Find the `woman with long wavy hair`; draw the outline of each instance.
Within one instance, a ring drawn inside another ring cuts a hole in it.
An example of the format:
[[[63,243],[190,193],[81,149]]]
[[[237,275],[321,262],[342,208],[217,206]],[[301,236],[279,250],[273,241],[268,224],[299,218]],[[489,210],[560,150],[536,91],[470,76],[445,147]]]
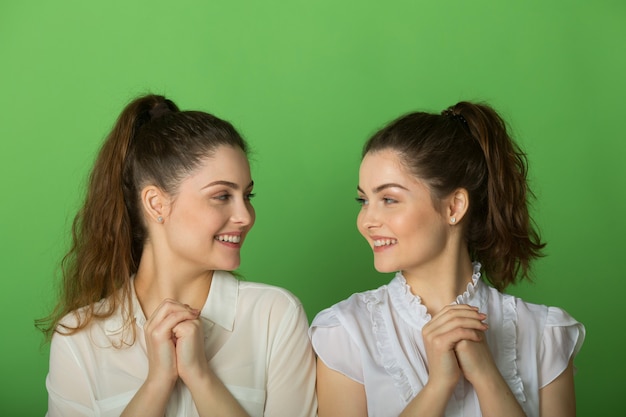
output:
[[[314,357],[306,334],[308,325],[301,303],[285,289],[237,280],[230,272],[240,265],[240,249],[256,218],[251,202],[253,186],[247,155],[247,144],[231,124],[203,111],[180,111],[173,102],[161,96],[149,95],[134,100],[124,109],[100,151],[91,174],[84,203],[73,223],[73,245],[65,258],[61,296],[55,311],[37,323],[51,340],[50,367],[47,382],[50,417],[93,416],[316,416]]]

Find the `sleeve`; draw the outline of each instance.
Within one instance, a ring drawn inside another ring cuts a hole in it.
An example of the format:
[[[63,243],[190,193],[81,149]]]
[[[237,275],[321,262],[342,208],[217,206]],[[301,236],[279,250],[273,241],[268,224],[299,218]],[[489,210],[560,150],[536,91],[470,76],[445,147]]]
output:
[[[285,311],[274,339],[269,360],[267,392],[264,417],[317,417],[317,402],[315,389],[316,377],[315,358],[307,335],[308,321],[302,306],[295,296],[289,307]]]
[[[562,309],[554,307],[549,307],[548,314],[545,327],[543,331],[539,354],[539,374],[538,378],[539,388],[543,388],[559,376],[565,370],[568,365],[569,361],[577,355],[581,348],[585,338],[585,330],[584,326],[569,315]]]
[[[67,336],[54,333],[50,349],[50,359],[49,372],[46,379],[46,386],[48,393],[48,406],[47,417],[88,417],[96,416],[93,406],[93,396],[90,382],[80,362],[74,346],[71,342],[73,336]]]
[[[347,330],[341,323],[332,307],[319,313],[315,318],[310,329],[310,335],[314,351],[327,367],[340,373],[361,384],[364,384],[363,370],[360,351],[357,346],[351,338]]]

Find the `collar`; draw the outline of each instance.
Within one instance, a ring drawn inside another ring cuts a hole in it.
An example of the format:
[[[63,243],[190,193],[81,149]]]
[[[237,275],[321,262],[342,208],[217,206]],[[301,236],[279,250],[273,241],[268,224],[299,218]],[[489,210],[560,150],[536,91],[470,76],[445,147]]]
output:
[[[427,322],[431,320],[431,316],[422,302],[421,298],[417,295],[413,295],[410,288],[401,272],[397,272],[394,278],[387,287],[391,301],[395,308],[407,323],[421,329]],[[482,283],[481,276],[481,264],[478,262],[473,262],[473,272],[471,280],[463,294],[458,295],[451,304],[467,304],[478,307],[480,311],[484,311],[488,296],[487,287]]]
[[[214,272],[208,297],[201,311],[201,317],[229,331],[233,331],[237,305],[239,288],[239,281],[229,272],[219,270]]]
[[[228,331],[233,331],[238,297],[239,286],[239,282],[231,273],[224,271],[215,271],[212,278],[209,294],[201,311],[200,315],[207,327],[211,327],[216,324]],[[127,317],[127,310],[125,300],[122,300],[121,313],[115,314],[104,324],[106,334],[111,335],[122,332],[124,327],[124,318]],[[140,327],[144,326],[147,320],[136,295],[133,276],[130,281],[131,301],[135,323]]]

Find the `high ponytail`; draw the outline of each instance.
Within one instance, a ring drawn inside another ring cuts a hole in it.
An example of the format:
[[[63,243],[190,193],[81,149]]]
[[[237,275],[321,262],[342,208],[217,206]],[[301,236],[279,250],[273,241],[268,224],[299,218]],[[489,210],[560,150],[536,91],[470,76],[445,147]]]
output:
[[[504,121],[489,105],[460,102],[439,114],[421,113],[411,113],[394,121],[373,136],[365,145],[363,154],[388,148],[396,150],[414,174],[428,184],[435,199],[442,199],[458,188],[466,188],[470,197],[470,205],[466,223],[465,235],[471,256],[482,263],[486,278],[497,288],[501,290],[520,279],[530,279],[530,261],[540,256],[545,245],[541,240],[529,213],[528,201],[532,194],[526,181],[527,171],[526,157],[509,135]]]
[[[528,209],[529,199],[534,197],[527,183],[527,157],[509,135],[505,121],[489,106],[464,102],[460,102],[448,110],[454,115],[458,115],[466,121],[469,132],[481,147],[487,168],[486,189],[481,216],[471,223],[468,232],[468,238],[475,256],[489,267],[488,273],[493,277],[495,286],[501,289],[514,282],[516,277],[529,278],[531,260],[542,256],[541,250],[545,247],[533,222]]]
[[[182,178],[198,166],[203,158],[210,155],[218,145],[236,146],[246,151],[246,144],[231,124],[207,113],[194,111],[181,112],[172,101],[157,95],[148,95],[132,101],[122,112],[99,152],[89,179],[84,203],[73,221],[71,248],[62,260],[62,278],[58,304],[49,316],[36,321],[36,325],[49,339],[55,331],[65,334],[72,334],[87,326],[92,320],[110,317],[121,305],[125,323],[129,324],[133,317],[130,279],[137,271],[147,235],[140,203],[141,188],[152,183],[169,193],[175,193]],[[72,312],[76,318],[70,326],[60,319]],[[106,297],[107,303],[96,303]]]

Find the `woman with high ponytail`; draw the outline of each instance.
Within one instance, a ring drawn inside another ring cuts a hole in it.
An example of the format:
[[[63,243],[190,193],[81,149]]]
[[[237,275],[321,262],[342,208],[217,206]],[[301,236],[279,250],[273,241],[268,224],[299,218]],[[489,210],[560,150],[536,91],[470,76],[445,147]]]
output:
[[[73,244],[63,260],[63,273],[58,304],[51,314],[35,323],[51,341],[50,368],[46,381],[49,397],[48,417],[97,416],[316,416],[315,361],[307,335],[308,320],[298,299],[284,289],[263,284],[239,281],[229,272],[239,267],[241,245],[254,223],[255,213],[251,203],[253,183],[247,156],[247,144],[231,124],[203,111],[182,111],[164,96],[148,95],[134,100],[124,109],[102,147],[90,175],[84,204],[75,217],[72,230]]]
[[[502,292],[509,285],[530,277],[531,261],[541,256],[544,245],[527,209],[532,194],[527,184],[527,158],[509,135],[505,122],[489,105],[461,102],[437,114],[417,112],[400,117],[372,136],[364,147],[357,191],[361,207],[356,225],[373,250],[376,270],[397,273],[390,283],[374,290],[358,293],[316,315],[309,332],[317,357],[317,389],[320,417],[411,416],[571,417],[575,415],[573,360],[585,339],[585,328],[560,308],[532,304]]]

